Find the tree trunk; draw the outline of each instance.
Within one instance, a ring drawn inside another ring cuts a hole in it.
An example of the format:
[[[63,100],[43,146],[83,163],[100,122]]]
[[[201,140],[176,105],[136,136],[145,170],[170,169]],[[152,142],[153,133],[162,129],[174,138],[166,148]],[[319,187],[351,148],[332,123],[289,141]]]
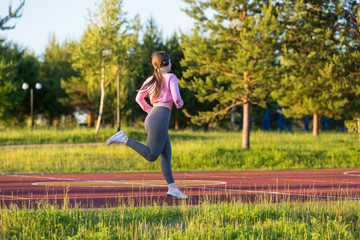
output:
[[[121,118],[120,101],[120,78],[118,70],[117,72],[117,121],[116,119],[117,131],[119,132],[121,128],[121,123],[120,116]]]
[[[250,110],[251,106],[249,102],[243,104],[243,124],[242,143],[242,150],[248,150],[250,147]]]
[[[70,113],[69,115],[67,115],[65,119],[66,127],[67,128],[72,128],[72,121],[73,123],[72,119],[73,121],[72,116]]]
[[[175,127],[174,125],[176,131],[177,130],[179,129],[179,123],[178,119],[175,119]]]
[[[319,114],[315,113],[313,115],[313,136],[317,136],[318,134],[318,115]]]
[[[50,114],[47,124],[48,127],[52,127],[53,125],[54,117],[51,115]]]
[[[88,127],[92,127],[93,125],[93,120],[94,122],[93,116],[93,112],[92,111],[88,111],[87,114],[87,125]]]
[[[248,94],[249,89],[249,85],[246,84],[244,87],[245,89],[245,93],[243,97],[243,123],[242,142],[242,150],[248,150],[250,147],[250,115],[251,105],[249,99],[249,92]],[[247,82],[248,82],[247,72],[245,72],[244,75],[244,81]]]
[[[102,62],[101,75],[101,93],[100,102],[99,113],[97,122],[95,132],[95,134],[97,134],[99,130],[101,122],[103,111],[103,106],[105,94],[104,81],[104,58]]]
[[[70,115],[65,115],[65,127],[68,128],[69,128],[70,123],[69,116]]]
[[[55,118],[53,121],[53,126],[56,128],[60,127],[59,126],[59,118]]]

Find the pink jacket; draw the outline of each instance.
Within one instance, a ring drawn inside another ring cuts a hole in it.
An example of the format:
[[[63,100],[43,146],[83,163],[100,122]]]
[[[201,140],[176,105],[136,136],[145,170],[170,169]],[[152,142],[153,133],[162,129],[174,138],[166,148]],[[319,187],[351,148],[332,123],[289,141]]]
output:
[[[162,75],[164,81],[164,85],[163,89],[161,93],[157,99],[155,99],[154,103],[160,102],[164,103],[165,102],[173,101],[174,102],[177,109],[181,108],[184,104],[180,94],[178,81],[176,76],[174,74],[170,73],[166,73]],[[145,97],[149,95],[150,100],[152,98],[153,92],[149,92],[149,88],[147,89],[139,90],[136,97],[136,101],[145,112],[149,112],[153,108],[145,101]],[[145,80],[144,85],[149,82],[152,78],[152,76]]]

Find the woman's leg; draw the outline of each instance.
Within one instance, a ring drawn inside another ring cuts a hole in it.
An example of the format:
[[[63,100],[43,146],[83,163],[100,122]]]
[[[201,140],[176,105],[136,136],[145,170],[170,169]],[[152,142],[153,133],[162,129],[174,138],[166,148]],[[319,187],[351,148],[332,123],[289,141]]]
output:
[[[171,111],[164,107],[154,107],[149,114],[145,120],[145,128],[147,132],[147,146],[141,143],[129,138],[125,144],[130,147],[142,156],[149,161],[155,161],[159,157],[163,150],[168,134],[168,126],[170,119],[171,115]]]
[[[171,155],[172,157],[171,149],[171,145],[169,136],[167,133],[166,141],[162,152],[160,156],[160,163],[163,175],[168,185],[169,184],[174,183],[174,179],[172,174],[171,163]]]

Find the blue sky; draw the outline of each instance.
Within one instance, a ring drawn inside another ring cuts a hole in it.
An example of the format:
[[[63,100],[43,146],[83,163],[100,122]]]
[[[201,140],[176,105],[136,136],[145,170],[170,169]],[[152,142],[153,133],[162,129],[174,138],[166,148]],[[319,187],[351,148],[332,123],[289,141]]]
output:
[[[96,2],[100,4],[101,0],[26,0],[22,13],[22,17],[11,21],[10,24],[16,24],[15,29],[0,32],[1,36],[5,36],[6,39],[16,43],[33,51],[40,56],[44,51],[50,35],[54,35],[59,42],[67,40],[79,40],[86,28],[88,15],[88,9],[94,11]],[[139,13],[143,26],[152,15],[157,25],[162,31],[165,38],[180,30],[188,34],[193,24],[193,20],[180,9],[188,6],[180,0],[123,0],[124,11],[128,13],[129,20]],[[9,4],[12,2],[13,8],[17,7],[20,0],[0,0],[0,16],[3,17],[7,14]]]

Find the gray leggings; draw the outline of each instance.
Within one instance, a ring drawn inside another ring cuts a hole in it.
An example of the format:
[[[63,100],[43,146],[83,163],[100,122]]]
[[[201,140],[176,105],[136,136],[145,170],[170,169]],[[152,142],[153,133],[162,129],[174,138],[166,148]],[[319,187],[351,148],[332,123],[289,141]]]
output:
[[[165,179],[168,184],[174,183],[171,167],[171,145],[169,136],[168,131],[168,127],[171,115],[171,110],[165,107],[157,106],[155,105],[147,116],[144,122],[144,126],[147,133],[147,146],[134,140],[129,138],[126,144],[128,146],[134,150],[147,160],[151,162],[156,161],[160,155],[160,161],[161,169]]]

